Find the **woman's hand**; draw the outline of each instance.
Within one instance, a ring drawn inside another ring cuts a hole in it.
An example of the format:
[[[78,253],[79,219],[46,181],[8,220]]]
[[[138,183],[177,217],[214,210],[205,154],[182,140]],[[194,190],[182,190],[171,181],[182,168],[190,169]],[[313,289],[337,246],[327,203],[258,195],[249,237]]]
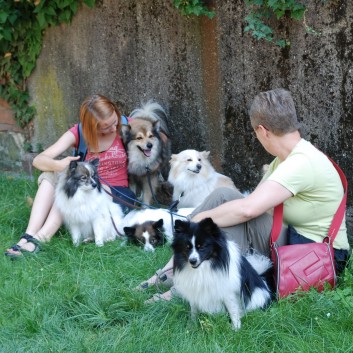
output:
[[[66,168],[72,160],[79,160],[79,156],[75,157],[71,156],[66,157],[60,160],[54,159],[59,156],[64,152],[75,145],[75,137],[72,132],[68,131],[60,137],[59,140],[45,150],[34,158],[33,162],[33,166],[38,169],[42,171],[51,171],[60,172]]]
[[[58,171],[62,171],[63,170],[67,167],[68,167],[71,161],[79,161],[80,157],[81,156],[69,156],[60,160],[56,160],[58,167]]]
[[[213,209],[202,212],[194,216],[191,220],[193,222],[198,222],[205,218],[210,217],[220,227],[227,227],[236,225],[257,217],[293,196],[291,192],[280,184],[273,181],[264,181],[250,194],[246,197],[240,199],[229,201]]]

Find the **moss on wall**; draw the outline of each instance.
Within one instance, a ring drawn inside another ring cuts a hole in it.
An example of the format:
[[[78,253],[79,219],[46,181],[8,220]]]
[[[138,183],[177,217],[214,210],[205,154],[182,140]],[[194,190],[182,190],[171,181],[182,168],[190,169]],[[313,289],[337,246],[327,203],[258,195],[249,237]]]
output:
[[[37,111],[35,123],[35,134],[32,143],[34,151],[37,151],[42,146],[44,148],[56,141],[58,137],[66,131],[69,125],[69,114],[65,103],[63,91],[57,77],[56,68],[49,65],[45,70],[41,70],[37,77],[36,83],[32,88],[34,93],[33,98]]]

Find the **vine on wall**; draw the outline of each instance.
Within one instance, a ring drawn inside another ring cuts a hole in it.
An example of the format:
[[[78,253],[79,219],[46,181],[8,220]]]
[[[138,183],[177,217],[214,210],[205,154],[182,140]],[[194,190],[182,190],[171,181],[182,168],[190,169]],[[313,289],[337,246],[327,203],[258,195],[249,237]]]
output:
[[[69,23],[76,12],[83,3],[90,7],[94,6],[96,0],[0,0],[0,96],[10,104],[14,112],[15,119],[19,126],[24,127],[33,119],[35,112],[35,108],[29,104],[29,95],[26,85],[26,80],[30,75],[36,65],[36,61],[41,50],[43,37],[45,31],[48,27],[57,25],[61,23]]]
[[[290,45],[290,44],[286,38],[277,38],[272,28],[267,23],[270,19],[274,17],[279,20],[285,17],[296,20],[302,20],[306,10],[306,6],[295,0],[245,0],[246,5],[250,11],[245,20],[248,24],[243,31],[250,32],[252,36],[258,40],[262,39],[273,42],[277,45],[283,47]]]
[[[35,108],[29,104],[30,98],[26,86],[26,81],[34,69],[38,56],[41,51],[43,36],[47,28],[62,23],[69,23],[80,7],[85,4],[91,8],[95,5],[96,0],[0,0],[0,96],[10,104],[14,112],[15,118],[19,126],[24,127],[34,118]],[[306,7],[296,0],[244,0],[250,12],[245,20],[248,24],[245,28],[245,32],[249,32],[255,38],[274,42],[278,45],[283,46],[289,45],[288,40],[276,38],[273,29],[266,22],[274,16],[279,20],[285,16],[292,19],[299,20],[303,19]],[[175,7],[184,15],[203,15],[213,18],[216,13],[206,5],[207,0],[172,0]],[[305,27],[310,32],[315,33],[310,27]]]
[[[208,9],[203,0],[173,0],[173,3],[176,8],[184,15],[194,15],[198,16],[205,15],[211,19],[215,16],[215,12],[211,10]]]

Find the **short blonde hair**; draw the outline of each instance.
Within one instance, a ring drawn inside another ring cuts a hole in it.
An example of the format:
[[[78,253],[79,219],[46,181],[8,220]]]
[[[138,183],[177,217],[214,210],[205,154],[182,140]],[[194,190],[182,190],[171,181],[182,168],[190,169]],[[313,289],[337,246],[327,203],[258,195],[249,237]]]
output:
[[[290,92],[282,88],[281,88],[259,93],[254,99],[250,108],[249,112],[251,124],[255,130],[260,124],[275,134],[280,136],[300,129],[300,124],[298,121],[294,102]]]

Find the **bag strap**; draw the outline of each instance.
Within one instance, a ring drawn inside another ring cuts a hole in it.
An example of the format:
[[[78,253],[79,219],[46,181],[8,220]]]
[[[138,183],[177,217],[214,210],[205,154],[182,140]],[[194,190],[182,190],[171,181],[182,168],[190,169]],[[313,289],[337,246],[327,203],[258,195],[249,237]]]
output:
[[[270,241],[270,245],[274,244],[277,241],[280,234],[282,228],[283,210],[283,203],[281,203],[274,208],[273,217],[273,223],[271,231]]]
[[[121,115],[121,124],[124,125],[128,125],[128,119],[125,115]]]
[[[329,157],[328,158],[332,163],[336,169],[341,179],[344,191],[344,194],[341,202],[335,214],[328,232],[328,236],[329,236],[332,244],[334,240],[342,223],[345,214],[347,197],[348,185],[347,180],[345,175],[339,166]]]
[[[78,141],[77,148],[74,150],[73,155],[76,156],[80,156],[80,160],[78,161],[84,161],[86,157],[87,153],[87,149],[85,141],[83,137],[82,130],[82,126],[80,122],[77,126],[78,136]]]
[[[327,156],[327,157],[331,162],[337,171],[340,177],[344,190],[344,194],[341,202],[333,218],[330,228],[328,232],[328,236],[332,244],[335,238],[342,223],[344,216],[346,208],[346,204],[347,196],[348,185],[347,180],[345,175],[341,169],[331,158]],[[271,232],[270,241],[270,245],[274,244],[278,239],[282,227],[283,211],[283,203],[282,203],[274,208],[273,220],[273,224]]]

